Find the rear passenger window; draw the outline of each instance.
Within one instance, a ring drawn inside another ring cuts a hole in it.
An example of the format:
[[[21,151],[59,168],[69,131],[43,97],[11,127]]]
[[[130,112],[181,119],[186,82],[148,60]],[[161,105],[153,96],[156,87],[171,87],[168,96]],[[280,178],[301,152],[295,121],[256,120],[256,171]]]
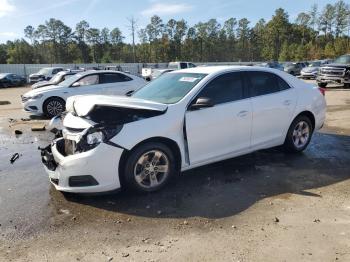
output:
[[[104,73],[106,74],[102,74],[100,83],[108,83],[123,82],[129,81],[133,80],[129,77],[123,74],[115,73]]]
[[[180,68],[183,69],[187,68],[187,64],[185,63],[180,63]]]
[[[269,94],[274,93],[280,91],[280,88],[276,78],[274,74],[269,73],[265,72],[248,72],[247,75],[250,82],[250,88],[251,96],[257,96]]]
[[[210,98],[215,105],[218,104],[235,101],[238,100],[243,99],[243,85],[240,73],[228,73],[223,75],[219,76],[213,80],[206,86],[204,88],[197,97],[203,97]]]
[[[274,76],[276,77],[280,92],[281,91],[286,90],[290,88],[290,86],[285,82],[287,81],[285,81],[281,78],[278,76]]]

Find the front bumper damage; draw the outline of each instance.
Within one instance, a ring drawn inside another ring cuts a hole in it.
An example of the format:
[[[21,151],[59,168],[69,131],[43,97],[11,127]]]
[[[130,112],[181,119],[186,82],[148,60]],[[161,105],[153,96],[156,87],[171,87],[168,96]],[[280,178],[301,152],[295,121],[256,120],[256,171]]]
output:
[[[49,175],[50,181],[55,187],[59,191],[79,193],[90,193],[111,191],[120,188],[120,183],[118,171],[119,161],[124,149],[103,143],[88,151],[65,156],[65,138],[58,138],[52,142],[52,144],[42,149],[41,150],[42,162],[48,175]]]

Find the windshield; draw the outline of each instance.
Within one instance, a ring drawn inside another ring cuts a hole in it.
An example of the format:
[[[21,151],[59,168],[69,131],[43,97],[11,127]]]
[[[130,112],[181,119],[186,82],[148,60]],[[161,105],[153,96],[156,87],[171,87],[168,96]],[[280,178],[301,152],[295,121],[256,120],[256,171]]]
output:
[[[41,68],[43,69],[39,70],[38,74],[42,75],[46,75],[50,74],[50,69],[48,68]]]
[[[76,74],[63,81],[58,85],[62,86],[70,86],[84,75],[77,73],[79,74]]]
[[[321,62],[317,61],[316,62],[312,62],[307,66],[310,67],[319,67],[321,64]]]
[[[166,104],[171,104],[175,103],[179,101],[198,83],[206,76],[206,74],[190,73],[169,73],[163,75],[140,89],[132,95],[133,97],[148,100]]]
[[[341,56],[334,61],[334,63],[339,64],[350,64],[350,55],[343,55],[345,56]]]

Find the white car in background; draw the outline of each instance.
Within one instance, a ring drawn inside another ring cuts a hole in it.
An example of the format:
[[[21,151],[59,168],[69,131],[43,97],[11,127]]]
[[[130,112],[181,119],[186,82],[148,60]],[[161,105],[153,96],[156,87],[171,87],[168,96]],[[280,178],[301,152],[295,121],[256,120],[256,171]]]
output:
[[[327,62],[326,60],[320,60],[318,61],[312,61],[308,66],[303,68],[300,73],[300,78],[305,79],[315,79],[317,78],[320,67],[328,63]]]
[[[107,71],[89,71],[81,73],[78,73],[57,85],[52,85],[32,90],[26,93],[21,97],[24,110],[33,114],[43,114],[49,117],[53,117],[61,114],[65,109],[65,105],[67,98],[72,96],[89,94],[112,95],[124,95],[137,90],[146,84],[146,81],[139,77],[122,72],[116,72],[105,70]]]
[[[83,193],[108,191],[118,189],[121,185],[137,191],[148,192],[160,189],[182,171],[263,149],[282,145],[291,152],[300,152],[306,149],[314,132],[322,127],[325,119],[326,105],[323,90],[302,81],[280,70],[258,67],[242,67],[219,66],[215,67],[201,67],[170,72],[151,82],[128,97],[98,96],[80,96],[67,99],[67,113],[63,120],[63,137],[58,138],[41,152],[43,162],[52,184],[60,191]]]
[[[37,73],[30,74],[29,77],[29,83],[36,83],[42,81],[47,81],[49,80],[55,75],[59,72],[63,71],[64,69],[61,67],[46,67],[48,68],[44,68],[40,69]]]

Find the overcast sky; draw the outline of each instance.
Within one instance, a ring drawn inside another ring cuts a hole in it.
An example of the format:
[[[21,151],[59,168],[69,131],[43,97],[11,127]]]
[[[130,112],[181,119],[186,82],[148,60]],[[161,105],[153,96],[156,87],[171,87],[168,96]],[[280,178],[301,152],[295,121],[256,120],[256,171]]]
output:
[[[119,27],[122,31],[126,42],[130,41],[127,18],[133,16],[138,20],[138,28],[144,27],[148,22],[150,17],[155,14],[159,15],[165,21],[171,18],[179,19],[183,18],[191,25],[201,21],[206,21],[211,18],[215,18],[221,23],[228,18],[233,17],[239,19],[245,17],[249,19],[253,24],[261,18],[270,19],[276,8],[283,7],[288,13],[292,22],[300,11],[308,11],[313,3],[317,3],[320,9],[324,7],[327,3],[335,3],[336,0],[235,0],[195,0],[179,1],[167,0],[163,1],[157,0],[65,0],[58,1],[42,0],[0,0],[0,43],[5,41],[23,37],[23,30],[28,24],[36,27],[50,18],[55,18],[61,20],[70,27],[74,28],[76,23],[82,20],[88,21],[91,27],[101,28],[106,27],[110,28]]]

